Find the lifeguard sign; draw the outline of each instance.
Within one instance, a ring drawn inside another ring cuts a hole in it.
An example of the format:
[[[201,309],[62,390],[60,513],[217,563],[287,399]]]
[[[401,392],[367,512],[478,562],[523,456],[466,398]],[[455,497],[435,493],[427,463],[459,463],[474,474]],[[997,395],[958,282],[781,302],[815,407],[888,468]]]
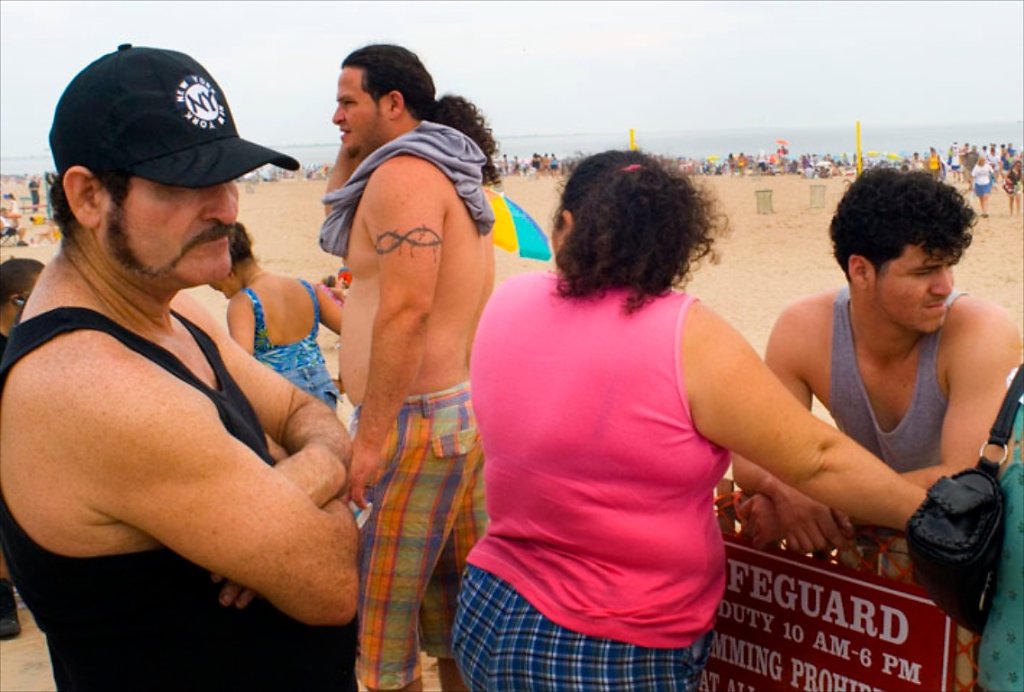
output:
[[[811,691],[925,690],[929,692],[952,689],[956,625],[937,608],[921,588],[790,553],[757,550],[736,539],[725,535],[727,561],[725,594],[718,611],[715,642],[699,688],[705,692],[738,692],[793,689]]]

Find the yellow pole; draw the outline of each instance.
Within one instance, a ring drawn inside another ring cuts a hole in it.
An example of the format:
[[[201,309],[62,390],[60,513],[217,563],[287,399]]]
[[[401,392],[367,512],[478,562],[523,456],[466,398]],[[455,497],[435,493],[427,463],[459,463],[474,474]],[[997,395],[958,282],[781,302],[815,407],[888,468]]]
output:
[[[635,151],[637,147],[636,148],[635,135],[635,129],[631,128],[629,130],[629,151]]]
[[[860,121],[856,121],[856,163],[857,173],[858,177],[862,173],[863,167],[861,144],[861,126]]]

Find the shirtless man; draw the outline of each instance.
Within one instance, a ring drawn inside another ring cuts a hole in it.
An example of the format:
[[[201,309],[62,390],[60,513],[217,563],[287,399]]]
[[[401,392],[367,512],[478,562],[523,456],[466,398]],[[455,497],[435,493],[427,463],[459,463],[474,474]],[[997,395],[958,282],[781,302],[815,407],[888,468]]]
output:
[[[942,475],[951,475],[974,464],[1005,394],[1007,373],[1020,361],[1021,337],[1006,310],[990,302],[953,290],[953,268],[969,245],[976,216],[955,189],[931,178],[928,173],[867,172],[848,189],[831,223],[834,255],[847,277],[848,287],[798,299],[780,315],[769,337],[765,362],[806,407],[817,397],[843,431],[916,484],[928,488]],[[734,460],[735,480],[755,497],[740,512],[747,520],[745,530],[759,545],[785,537],[788,547],[801,552],[847,546],[853,531],[850,520],[813,501],[742,458]]]
[[[351,513],[337,498],[345,494],[350,440],[330,409],[250,357],[197,304],[177,294],[183,289],[224,279],[230,268],[227,234],[238,214],[237,177],[268,162],[295,170],[296,160],[239,138],[221,89],[201,65],[179,52],[125,46],[87,66],[69,85],[58,103],[49,139],[59,177],[50,192],[63,239],[60,253],[42,272],[7,348],[0,377],[0,534],[14,581],[47,638],[58,689],[356,689],[354,673],[358,535]]]
[[[483,533],[482,454],[468,390],[468,362],[476,325],[493,286],[492,212],[480,185],[498,180],[493,163],[494,142],[474,105],[453,95],[436,101],[432,78],[414,54],[399,46],[375,45],[356,50],[343,61],[333,121],[342,132],[342,145],[324,197],[328,216],[320,235],[323,249],[346,258],[353,278],[346,302],[342,331],[341,375],[355,408],[351,496],[357,504],[374,508],[362,532],[359,677],[369,689],[421,689],[418,642],[438,660],[443,689],[463,687],[449,649],[457,590],[468,551]],[[461,132],[445,125],[458,122]]]

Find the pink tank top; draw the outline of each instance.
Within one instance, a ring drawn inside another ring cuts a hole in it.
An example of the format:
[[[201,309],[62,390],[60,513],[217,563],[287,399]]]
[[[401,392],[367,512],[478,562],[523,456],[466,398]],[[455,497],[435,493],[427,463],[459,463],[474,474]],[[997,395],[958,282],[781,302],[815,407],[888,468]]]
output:
[[[554,274],[519,275],[505,282],[489,301],[476,334],[471,365],[473,400],[485,453],[484,477],[490,523],[485,536],[474,548],[468,561],[506,581],[550,620],[575,631],[649,647],[685,647],[712,628],[724,581],[724,548],[713,510],[713,489],[728,467],[729,453],[701,436],[691,421],[679,356],[684,320],[694,297],[674,291],[628,316],[622,310],[624,292],[616,291],[597,301],[566,300],[557,296]]]

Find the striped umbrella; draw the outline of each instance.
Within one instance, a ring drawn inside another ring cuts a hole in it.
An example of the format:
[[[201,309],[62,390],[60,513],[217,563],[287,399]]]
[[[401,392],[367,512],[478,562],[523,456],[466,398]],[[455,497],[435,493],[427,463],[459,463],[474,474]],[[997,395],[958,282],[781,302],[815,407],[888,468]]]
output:
[[[519,252],[520,257],[548,261],[552,256],[548,240],[537,222],[524,210],[502,192],[485,189],[495,215],[495,223],[493,229],[495,245],[509,252]]]

